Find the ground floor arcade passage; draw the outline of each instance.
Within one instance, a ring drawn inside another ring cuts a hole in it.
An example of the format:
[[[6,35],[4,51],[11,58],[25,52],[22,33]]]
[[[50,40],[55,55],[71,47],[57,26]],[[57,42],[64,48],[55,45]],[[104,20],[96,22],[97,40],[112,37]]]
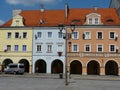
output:
[[[92,60],[89,62],[88,63],[86,67],[84,67],[80,61],[78,60],[73,60],[70,64],[69,68],[70,72],[70,74],[81,74],[81,76],[84,72],[83,68],[87,68],[86,69],[86,75],[100,75],[101,71],[100,70],[101,68],[100,63],[94,60]],[[103,67],[105,75],[119,75],[118,72],[119,74],[118,70],[119,72],[118,67],[119,67],[117,62],[113,60],[108,60],[110,61],[107,61],[104,67]],[[64,65],[62,61],[58,59],[52,61],[50,69],[52,74],[54,74],[63,73],[64,71]],[[35,73],[47,73],[47,62],[46,64],[45,60],[40,60],[42,59],[38,60],[35,62],[35,68],[34,66]],[[29,70],[30,66],[28,60],[24,59],[20,59],[18,63],[23,63],[25,66],[25,72],[29,73]],[[13,63],[14,62],[10,59],[5,59],[2,63],[2,72],[4,69],[9,63]]]
[[[87,75],[100,75],[100,68],[101,68],[99,63],[97,61],[93,60],[90,60],[92,61],[88,62],[86,69]],[[109,60],[105,65],[104,69],[105,73],[105,75],[118,75],[118,65],[115,61],[111,60]],[[70,70],[70,74],[80,74],[82,75],[84,73],[83,70],[84,67],[82,65],[80,61],[76,60],[72,61],[70,64],[70,68],[69,66]],[[63,66],[64,66],[61,60],[54,60],[51,64],[51,73],[57,74],[58,73],[63,73],[63,68],[64,70]],[[37,60],[35,64],[35,73],[48,73],[46,72],[47,68],[47,65],[45,61],[43,60]]]
[[[101,68],[99,63],[97,61],[93,60],[91,61],[87,64],[86,71],[87,73],[85,74],[90,75],[100,75],[100,68]],[[103,68],[105,72],[105,75],[118,75],[118,65],[115,61],[111,60],[109,61],[105,64],[105,68],[104,66]],[[85,72],[82,72],[83,68],[84,68],[81,63],[82,62],[80,62],[76,60],[75,60],[71,62],[70,67],[70,73],[73,74],[81,74]]]
[[[21,59],[21,61],[20,59],[18,63],[20,63],[24,64],[25,68],[25,72],[28,73],[29,73],[30,64],[29,64],[28,60],[24,59]],[[2,71],[4,71],[4,67],[5,68],[9,65],[7,64],[14,63],[13,60],[9,59],[5,59],[2,63]]]

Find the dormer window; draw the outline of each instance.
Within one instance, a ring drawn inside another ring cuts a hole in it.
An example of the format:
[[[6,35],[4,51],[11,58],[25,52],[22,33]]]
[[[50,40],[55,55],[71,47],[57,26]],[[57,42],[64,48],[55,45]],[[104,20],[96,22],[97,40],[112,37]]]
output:
[[[92,24],[92,18],[89,18],[89,24]]]
[[[99,24],[99,19],[97,18],[95,18],[95,24]]]
[[[87,15],[86,16],[86,20],[85,24],[90,25],[101,25],[102,24],[101,19],[101,15],[96,13],[91,13]]]
[[[16,20],[16,26],[19,26],[19,20]]]

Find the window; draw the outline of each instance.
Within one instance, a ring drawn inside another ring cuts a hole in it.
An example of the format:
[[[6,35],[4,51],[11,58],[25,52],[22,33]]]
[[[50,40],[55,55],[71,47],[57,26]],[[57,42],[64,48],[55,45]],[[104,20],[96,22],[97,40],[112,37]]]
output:
[[[86,44],[85,47],[85,52],[90,52],[91,50],[90,51],[91,47],[89,44]]]
[[[18,51],[19,50],[19,46],[17,45],[14,46],[14,51]]]
[[[61,32],[58,32],[58,38],[62,38],[63,37]]]
[[[11,45],[7,45],[7,51],[11,51]]]
[[[99,21],[98,20],[100,19],[96,18],[95,19],[95,24],[99,24]]]
[[[98,45],[97,48],[97,52],[103,52],[103,45]]]
[[[110,36],[109,34],[110,39],[115,39],[115,32],[110,32]]]
[[[27,45],[23,45],[22,47],[22,51],[27,51]]]
[[[52,52],[52,45],[47,45],[47,52]]]
[[[89,32],[85,32],[83,38],[86,39],[91,39],[91,33]]]
[[[16,26],[19,26],[19,20],[16,20]]]
[[[27,32],[23,32],[23,38],[27,38]]]
[[[7,38],[11,38],[12,37],[12,33],[10,32],[7,33]]]
[[[97,39],[103,39],[103,35],[102,32],[97,32]]]
[[[37,32],[37,37],[40,38],[42,37],[42,32]]]
[[[52,32],[48,32],[48,38],[52,38]]]
[[[19,38],[19,32],[15,32],[15,38]]]
[[[115,52],[116,50],[116,49],[115,45],[110,45],[109,50],[110,48],[110,52]]]
[[[89,24],[92,24],[92,18],[89,18]]]
[[[73,32],[73,39],[78,39],[78,32]]]
[[[41,52],[42,46],[41,45],[37,45],[37,52]]]
[[[63,51],[62,46],[63,45],[58,45],[58,51]]]
[[[78,46],[79,45],[75,44],[73,46],[73,52],[78,52]]]

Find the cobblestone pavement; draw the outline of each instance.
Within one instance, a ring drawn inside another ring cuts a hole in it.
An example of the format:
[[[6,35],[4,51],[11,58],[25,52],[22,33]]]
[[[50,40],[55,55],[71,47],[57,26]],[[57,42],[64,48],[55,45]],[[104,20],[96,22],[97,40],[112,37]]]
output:
[[[0,74],[0,90],[120,90],[120,76],[93,76],[95,75],[89,76],[73,75],[71,75],[71,79],[69,81],[69,85],[67,86],[65,86],[65,79],[60,79],[58,74],[32,74],[16,75]]]

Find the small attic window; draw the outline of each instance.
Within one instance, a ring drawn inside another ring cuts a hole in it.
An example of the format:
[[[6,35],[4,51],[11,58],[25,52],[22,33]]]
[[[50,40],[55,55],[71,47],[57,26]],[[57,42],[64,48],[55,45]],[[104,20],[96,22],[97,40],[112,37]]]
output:
[[[111,19],[107,19],[109,20],[106,20],[106,22],[113,22],[115,21]]]
[[[17,27],[18,25],[19,27],[19,20],[17,20],[15,22]]]

